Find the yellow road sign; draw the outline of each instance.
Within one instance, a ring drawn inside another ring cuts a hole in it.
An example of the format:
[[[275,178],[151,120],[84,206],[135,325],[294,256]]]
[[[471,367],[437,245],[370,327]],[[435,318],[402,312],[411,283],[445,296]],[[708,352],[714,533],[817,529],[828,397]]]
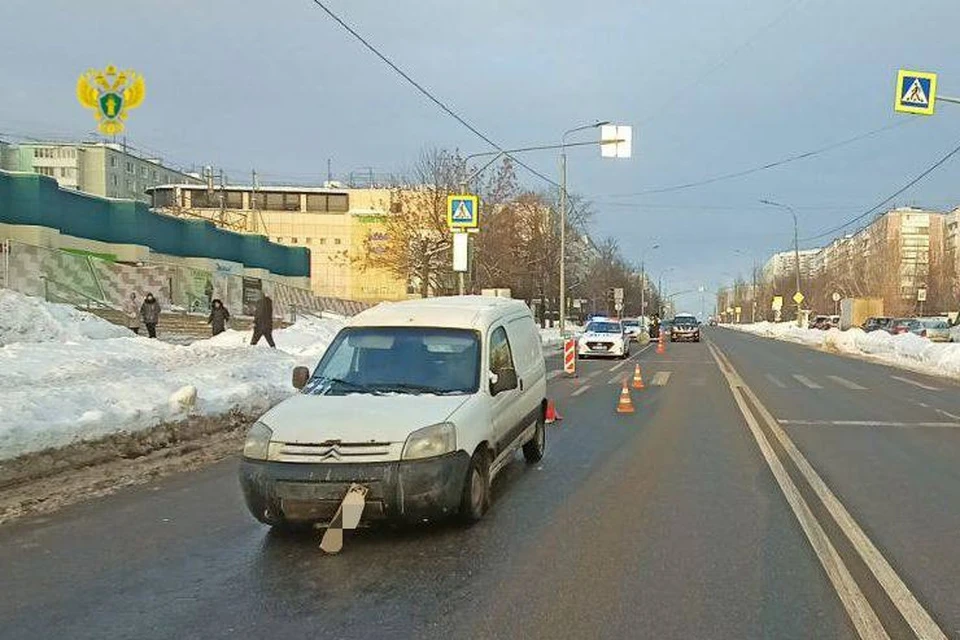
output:
[[[895,103],[895,111],[905,113],[925,115],[930,115],[934,113],[937,84],[937,74],[933,73],[905,70],[900,70],[897,77]]]
[[[802,293],[798,291],[793,297],[794,302],[798,305],[800,304],[804,301],[805,297]]]

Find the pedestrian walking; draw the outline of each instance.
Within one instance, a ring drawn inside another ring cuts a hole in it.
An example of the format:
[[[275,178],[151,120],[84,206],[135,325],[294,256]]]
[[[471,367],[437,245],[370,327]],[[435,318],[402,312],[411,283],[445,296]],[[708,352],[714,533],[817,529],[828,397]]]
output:
[[[253,334],[251,345],[257,345],[261,337],[265,338],[268,344],[271,348],[275,348],[275,344],[272,336],[273,322],[273,307],[272,300],[267,294],[262,294],[255,308]]]
[[[213,299],[211,306],[211,311],[207,322],[212,325],[212,335],[215,336],[225,331],[227,322],[229,321],[230,315],[228,311],[220,299]]]
[[[123,302],[122,310],[126,318],[126,326],[134,333],[139,335],[139,331],[141,322],[140,315],[140,306],[136,292],[131,292],[129,298]]]
[[[160,305],[152,293],[148,293],[143,303],[140,308],[140,314],[147,329],[149,338],[157,338],[156,328],[159,320],[161,310]]]

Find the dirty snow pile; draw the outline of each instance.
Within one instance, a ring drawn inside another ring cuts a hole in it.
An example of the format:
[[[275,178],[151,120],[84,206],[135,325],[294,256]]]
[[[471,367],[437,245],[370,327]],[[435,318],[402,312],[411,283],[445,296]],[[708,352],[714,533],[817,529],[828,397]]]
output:
[[[119,432],[132,432],[191,415],[220,415],[237,409],[251,415],[263,411],[292,392],[291,375],[294,365],[314,366],[344,322],[337,319],[306,319],[274,334],[278,349],[270,349],[263,341],[256,347],[249,346],[250,332],[231,331],[184,347],[144,338],[65,305],[52,304],[0,289],[0,461],[25,453]]]
[[[797,327],[794,322],[771,323],[762,323],[728,326],[731,328],[761,336],[803,344],[847,354],[865,356],[882,363],[909,369],[922,373],[938,376],[960,378],[960,343],[935,343],[911,333],[894,336],[884,331],[865,332],[857,327],[844,331],[834,328],[827,331]]]

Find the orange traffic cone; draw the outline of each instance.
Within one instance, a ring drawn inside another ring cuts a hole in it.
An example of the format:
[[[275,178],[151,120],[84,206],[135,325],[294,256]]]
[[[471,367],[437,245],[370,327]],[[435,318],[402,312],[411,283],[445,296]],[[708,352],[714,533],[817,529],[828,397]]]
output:
[[[557,413],[554,402],[551,400],[547,400],[547,407],[545,415],[545,424],[551,424],[558,421],[560,421],[564,418]]]
[[[664,336],[661,332],[659,339],[658,345],[656,351],[657,354],[665,354],[665,347]]]
[[[632,385],[634,389],[645,389],[644,384],[642,378],[641,369],[638,363],[635,368]]]
[[[624,381],[616,411],[619,413],[634,413],[635,410],[631,399],[626,380]]]

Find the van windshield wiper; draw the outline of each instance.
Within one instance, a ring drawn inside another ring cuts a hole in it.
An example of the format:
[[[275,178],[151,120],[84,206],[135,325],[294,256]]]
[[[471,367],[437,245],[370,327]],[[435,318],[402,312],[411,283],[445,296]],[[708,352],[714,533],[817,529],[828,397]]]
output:
[[[362,384],[335,377],[321,377],[316,379],[317,382],[324,385],[324,391],[329,391],[333,385],[339,385],[358,392],[376,395],[380,395],[380,391],[367,385]]]
[[[390,383],[392,384],[377,385],[377,390],[388,393],[410,393],[417,394],[424,393],[440,395],[446,395],[463,392],[456,390],[448,390],[438,389],[432,386],[409,383]]]

